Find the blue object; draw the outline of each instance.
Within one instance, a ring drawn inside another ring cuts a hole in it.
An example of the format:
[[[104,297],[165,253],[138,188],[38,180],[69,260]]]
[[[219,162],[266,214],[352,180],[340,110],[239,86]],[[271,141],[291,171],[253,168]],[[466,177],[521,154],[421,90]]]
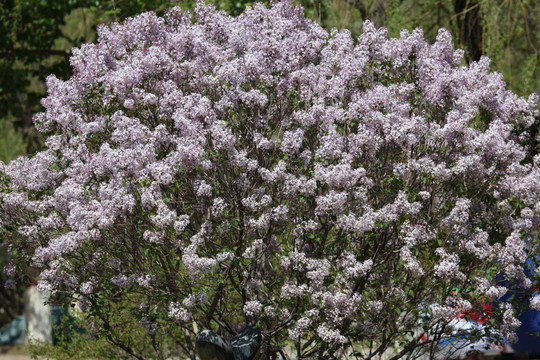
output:
[[[24,315],[20,315],[9,323],[1,328],[0,329],[0,344],[4,345],[7,344],[11,345],[18,344],[23,344],[24,340],[25,318]]]
[[[510,345],[516,354],[540,355],[540,311],[536,310],[529,310],[521,313],[518,319],[521,321],[521,326],[515,331],[518,338],[518,342]],[[517,300],[523,302],[529,301],[531,297],[540,294],[540,291],[535,291],[531,294],[528,290],[523,288],[517,284],[510,284],[509,281],[502,281],[501,285],[508,287],[508,292],[500,299],[504,301]],[[524,266],[524,271],[531,281],[535,273],[536,264],[533,258],[528,258]],[[536,255],[536,261],[540,261],[540,255]]]
[[[522,324],[516,331],[516,333],[519,339],[518,342],[511,345],[516,354],[523,354],[536,355],[540,354],[540,311],[536,310],[528,310],[530,311],[523,312],[519,318]]]

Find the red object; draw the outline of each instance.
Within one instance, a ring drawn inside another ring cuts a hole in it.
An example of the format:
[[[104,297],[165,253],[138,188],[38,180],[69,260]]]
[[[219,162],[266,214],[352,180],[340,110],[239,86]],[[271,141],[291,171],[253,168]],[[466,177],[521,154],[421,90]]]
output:
[[[461,318],[468,316],[470,320],[476,322],[480,324],[485,324],[488,319],[492,317],[493,313],[491,304],[487,303],[482,303],[482,309],[481,313],[480,313],[476,311],[462,311],[459,316]]]

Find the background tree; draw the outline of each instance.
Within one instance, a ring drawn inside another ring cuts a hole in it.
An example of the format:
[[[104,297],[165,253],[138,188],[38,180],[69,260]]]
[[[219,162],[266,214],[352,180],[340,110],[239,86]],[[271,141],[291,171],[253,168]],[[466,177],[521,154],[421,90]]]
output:
[[[301,10],[284,1],[268,9],[259,4],[235,18],[200,3],[192,13],[174,9],[163,18],[149,12],[98,30],[98,41],[72,51],[73,76],[64,82],[53,75],[47,79],[49,96],[42,101],[45,111],[35,116],[36,127],[45,137],[45,149],[30,158],[21,158],[1,167],[0,207],[3,236],[20,271],[30,265],[41,270],[38,288],[51,293],[52,302],[69,304],[74,300],[92,323],[93,333],[135,358],[182,356],[194,358],[193,339],[197,328],[208,327],[225,335],[236,333],[237,324],[258,323],[264,335],[263,356],[287,355],[283,347],[291,345],[297,358],[347,356],[365,359],[391,352],[395,359],[437,351],[436,345],[454,317],[472,311],[487,299],[496,303],[501,320],[487,326],[512,340],[517,324],[513,304],[500,299],[506,290],[495,275],[529,289],[532,284],[522,269],[528,252],[538,247],[540,158],[531,147],[531,129],[537,115],[537,94],[525,99],[506,89],[500,73],[490,73],[487,57],[466,66],[463,51],[455,50],[449,32],[440,29],[435,44],[426,43],[421,30],[403,31],[397,40],[367,21],[356,43],[348,31],[330,33],[304,17]],[[22,272],[9,272],[14,280],[21,280]],[[424,332],[432,334],[431,341],[421,342]],[[533,298],[530,306],[539,307],[539,298]]]

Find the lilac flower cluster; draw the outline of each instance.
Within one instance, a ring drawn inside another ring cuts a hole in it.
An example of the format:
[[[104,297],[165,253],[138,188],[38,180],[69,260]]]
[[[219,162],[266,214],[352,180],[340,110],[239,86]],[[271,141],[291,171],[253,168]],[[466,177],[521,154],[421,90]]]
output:
[[[149,335],[160,336],[153,318],[167,319],[188,330],[187,321],[221,326],[236,317],[258,318],[268,343],[282,343],[287,336],[297,343],[299,357],[327,357],[347,346],[360,355],[371,343],[380,355],[394,342],[405,340],[429,305],[437,318],[450,320],[470,302],[457,300],[447,289],[479,284],[475,296],[491,296],[496,302],[506,291],[490,274],[500,273],[529,287],[522,265],[538,239],[524,234],[538,234],[540,220],[540,157],[531,150],[531,127],[537,116],[538,94],[525,99],[507,90],[500,74],[489,72],[489,58],[463,66],[463,51],[454,49],[449,32],[441,29],[434,44],[427,43],[421,30],[403,31],[399,38],[388,38],[387,31],[365,21],[362,35],[354,40],[348,31],[327,31],[303,16],[302,9],[285,0],[267,8],[257,3],[235,19],[200,2],[193,11],[169,10],[163,18],[150,12],[98,30],[98,41],[74,50],[71,63],[75,75],[65,82],[51,75],[47,81],[49,96],[41,101],[46,111],[35,116],[35,126],[46,138],[46,149],[30,157],[0,165],[0,221],[20,265],[29,264],[40,269],[39,286],[53,295],[60,292],[77,295],[87,309],[121,292],[139,294],[138,302],[150,304],[142,320],[136,303],[132,309]],[[509,303],[504,306],[504,327],[510,334],[516,326]],[[534,296],[532,306],[538,309],[540,301]],[[422,345],[410,343],[411,351]],[[18,278],[10,266],[6,271]]]

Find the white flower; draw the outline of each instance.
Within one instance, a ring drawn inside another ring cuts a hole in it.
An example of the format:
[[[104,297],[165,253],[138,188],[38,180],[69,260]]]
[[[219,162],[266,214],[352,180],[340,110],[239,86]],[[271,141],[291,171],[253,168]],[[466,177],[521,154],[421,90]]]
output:
[[[260,302],[255,300],[256,301],[250,301],[246,302],[243,308],[244,313],[248,316],[252,316],[256,315],[262,311],[263,307],[263,306]]]

